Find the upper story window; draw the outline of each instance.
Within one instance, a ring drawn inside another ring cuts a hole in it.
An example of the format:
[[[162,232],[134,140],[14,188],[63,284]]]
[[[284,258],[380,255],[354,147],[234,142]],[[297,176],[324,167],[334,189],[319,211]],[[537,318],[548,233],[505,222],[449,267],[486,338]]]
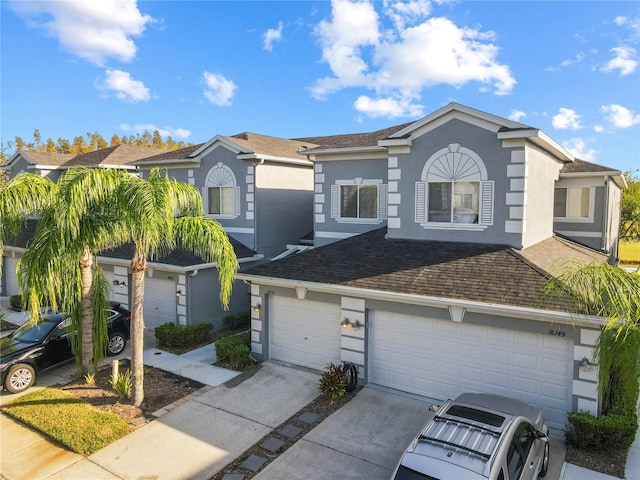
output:
[[[559,220],[564,221],[592,221],[593,215],[594,197],[592,187],[555,187],[554,204],[554,217]]]
[[[230,168],[220,162],[209,171],[205,180],[205,185],[202,190],[205,213],[218,218],[235,218],[240,215],[240,190],[236,183],[235,176]]]
[[[336,182],[332,187],[332,218],[334,218],[339,222],[372,223],[379,223],[388,216],[386,211],[387,201],[387,186],[380,180],[368,180],[357,178],[353,180],[344,180]]]
[[[488,181],[486,169],[480,157],[472,151],[458,144],[451,144],[432,155],[426,163],[421,176],[422,181],[416,183],[416,222],[426,226],[441,226],[457,227],[475,225],[485,227],[493,223],[493,211],[494,181]]]

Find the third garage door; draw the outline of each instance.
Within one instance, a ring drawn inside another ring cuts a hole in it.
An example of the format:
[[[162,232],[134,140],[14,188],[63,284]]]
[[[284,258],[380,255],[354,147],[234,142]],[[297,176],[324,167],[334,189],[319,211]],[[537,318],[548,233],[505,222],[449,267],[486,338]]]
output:
[[[513,397],[543,408],[549,425],[561,430],[565,424],[567,411],[571,409],[571,388],[573,361],[571,340],[547,335],[378,311],[372,311],[370,315],[370,381],[385,386],[438,399],[454,398],[464,391],[491,393]]]
[[[340,306],[317,302],[276,296],[272,296],[270,304],[270,358],[285,361],[293,364],[321,370],[326,364],[332,362],[337,364],[340,360]]]

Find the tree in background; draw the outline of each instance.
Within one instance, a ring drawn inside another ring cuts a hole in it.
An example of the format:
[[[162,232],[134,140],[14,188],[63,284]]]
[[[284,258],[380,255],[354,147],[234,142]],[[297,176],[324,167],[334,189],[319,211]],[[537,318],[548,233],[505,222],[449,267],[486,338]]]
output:
[[[640,176],[637,175],[640,170],[636,170],[635,173],[630,171],[625,173],[628,184],[627,188],[623,192],[622,196],[621,215],[620,239],[625,240],[640,240]]]

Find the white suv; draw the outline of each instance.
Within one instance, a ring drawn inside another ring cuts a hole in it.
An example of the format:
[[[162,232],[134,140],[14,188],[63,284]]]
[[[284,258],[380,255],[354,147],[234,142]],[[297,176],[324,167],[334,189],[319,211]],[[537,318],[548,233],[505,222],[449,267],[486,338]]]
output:
[[[548,429],[541,411],[523,402],[496,395],[466,393],[437,407],[435,415],[430,419],[408,447],[392,476],[392,480],[533,480],[546,475],[549,462],[549,446]]]

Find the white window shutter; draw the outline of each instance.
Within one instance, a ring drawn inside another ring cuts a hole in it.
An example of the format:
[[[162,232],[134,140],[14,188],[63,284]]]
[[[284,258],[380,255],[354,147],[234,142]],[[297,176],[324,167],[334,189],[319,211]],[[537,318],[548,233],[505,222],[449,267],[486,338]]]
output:
[[[480,219],[479,223],[485,225],[493,225],[494,196],[494,181],[483,181],[480,186],[481,190],[480,209]]]
[[[331,218],[340,218],[340,185],[331,185]]]
[[[241,208],[240,207],[241,203],[240,198],[240,187],[235,185],[234,190],[234,215],[239,216]]]
[[[427,182],[416,182],[415,199],[415,221],[418,223],[423,223],[427,221],[426,208],[426,200]]]
[[[388,189],[386,184],[378,184],[378,219],[387,219],[387,206],[388,202],[387,195]]]
[[[204,186],[206,187],[202,187],[202,191],[203,207],[205,215],[206,215],[210,214],[209,210],[208,191],[208,187]]]

